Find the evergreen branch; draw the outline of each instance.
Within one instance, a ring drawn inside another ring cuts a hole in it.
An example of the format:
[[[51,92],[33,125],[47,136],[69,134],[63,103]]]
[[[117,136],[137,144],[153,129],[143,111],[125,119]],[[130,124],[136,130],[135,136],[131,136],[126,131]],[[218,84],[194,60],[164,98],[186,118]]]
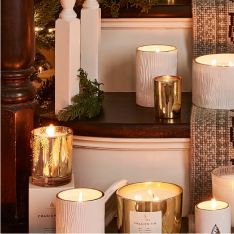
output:
[[[84,115],[90,118],[97,116],[100,113],[104,99],[104,91],[100,90],[100,85],[102,85],[102,83],[97,82],[97,80],[92,81],[88,80],[87,75],[87,74],[83,69],[79,69],[80,73],[79,77],[80,79],[80,84],[82,91],[80,94],[74,96],[72,99],[73,104],[68,106],[63,109],[59,111],[57,117],[59,121],[66,121],[75,119],[76,117]]]

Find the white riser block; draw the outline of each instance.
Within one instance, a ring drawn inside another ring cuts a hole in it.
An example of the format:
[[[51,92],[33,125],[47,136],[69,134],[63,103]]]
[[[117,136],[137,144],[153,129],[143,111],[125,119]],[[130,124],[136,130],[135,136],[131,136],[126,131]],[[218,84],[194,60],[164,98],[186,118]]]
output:
[[[56,26],[55,55],[55,75],[56,79],[55,98],[55,113],[57,114],[59,110],[60,110],[70,104],[71,104],[71,98],[75,95],[79,93],[79,80],[77,76],[80,65],[80,19],[72,19],[68,20],[62,19],[58,19],[56,22]]]
[[[99,64],[98,60],[99,60],[100,43],[101,35],[101,9],[97,8],[99,9],[82,9],[81,12],[81,68],[83,68],[88,74],[88,79],[92,80],[96,79],[99,80],[99,70],[98,68]]]

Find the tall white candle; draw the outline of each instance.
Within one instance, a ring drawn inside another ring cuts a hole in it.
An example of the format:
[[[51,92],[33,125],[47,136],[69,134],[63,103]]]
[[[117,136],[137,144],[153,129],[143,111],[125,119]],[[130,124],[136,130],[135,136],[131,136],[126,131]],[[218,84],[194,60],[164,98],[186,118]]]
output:
[[[137,47],[136,54],[136,103],[141,106],[150,107],[154,107],[154,83],[153,79],[158,76],[167,75],[177,75],[177,48],[173,46],[163,45],[148,45],[144,46]]]
[[[201,202],[195,206],[195,227],[196,233],[230,233],[231,231],[231,210],[229,205],[227,202],[219,201],[215,201],[215,198],[214,200],[210,201]]]
[[[231,218],[232,227],[234,227],[234,166],[223,166],[225,167],[220,167],[212,171],[212,189],[213,197],[219,200],[225,201],[229,203],[231,207],[232,219]]]

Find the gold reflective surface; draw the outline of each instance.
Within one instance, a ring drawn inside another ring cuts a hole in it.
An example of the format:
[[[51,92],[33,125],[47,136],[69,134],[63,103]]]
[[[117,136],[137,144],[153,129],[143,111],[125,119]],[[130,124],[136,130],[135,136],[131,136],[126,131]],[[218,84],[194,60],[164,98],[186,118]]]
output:
[[[117,202],[118,206],[117,215],[117,222],[118,232],[123,233],[130,233],[130,215],[131,211],[140,212],[154,212],[161,211],[162,217],[162,233],[180,233],[181,229],[182,215],[182,188],[174,184],[159,182],[144,182],[142,183],[137,183],[128,185],[121,188],[117,191]],[[165,199],[159,197],[159,201],[143,201],[131,199],[131,196],[128,194],[138,194],[146,190],[159,191],[159,194],[164,191],[175,195],[169,196]]]
[[[155,117],[160,118],[168,118],[168,119],[181,117],[180,116],[181,112],[181,78],[177,76],[161,76],[154,78],[154,101]]]

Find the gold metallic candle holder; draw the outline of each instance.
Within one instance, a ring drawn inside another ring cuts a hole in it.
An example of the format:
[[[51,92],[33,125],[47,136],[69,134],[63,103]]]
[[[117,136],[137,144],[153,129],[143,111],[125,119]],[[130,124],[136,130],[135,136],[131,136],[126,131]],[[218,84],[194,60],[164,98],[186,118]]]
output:
[[[70,183],[72,176],[72,161],[73,139],[73,129],[61,126],[51,126],[49,127],[43,127],[32,130],[31,135],[32,161],[32,183],[39,186],[45,186],[52,187],[64,185]]]
[[[168,183],[160,182],[142,182],[124,186],[117,191],[117,197],[118,211],[117,222],[118,232],[125,233],[180,233],[181,229],[182,213],[182,188],[177,185]]]
[[[159,76],[155,78],[154,79],[154,101],[155,117],[160,118],[167,118],[169,119],[176,118],[180,117],[181,111],[181,77],[175,76],[170,76],[166,75],[168,76]]]

